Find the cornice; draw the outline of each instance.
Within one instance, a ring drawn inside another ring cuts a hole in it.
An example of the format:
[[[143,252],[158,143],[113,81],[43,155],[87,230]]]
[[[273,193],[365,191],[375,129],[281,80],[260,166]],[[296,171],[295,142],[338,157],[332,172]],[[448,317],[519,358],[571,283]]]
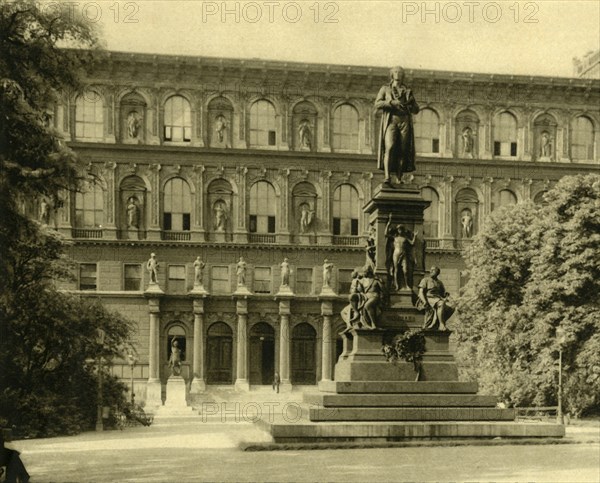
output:
[[[290,73],[299,73],[309,77],[311,73],[323,75],[327,81],[333,80],[331,76],[362,78],[364,83],[378,85],[388,80],[388,67],[282,61],[261,59],[221,58],[204,56],[174,55],[107,51],[104,62],[111,73],[117,72],[115,64],[120,63],[126,64],[128,68],[140,72],[145,64],[150,72],[160,71],[165,66],[169,66],[168,72],[180,74],[185,70],[200,72],[213,71],[218,77],[225,78],[230,74],[244,82],[249,72],[255,72],[264,78],[268,72],[276,73],[286,82]],[[600,90],[600,80],[596,79],[563,77],[467,72],[424,69],[413,69],[405,67],[407,78],[412,81],[419,79],[434,81],[460,82],[478,84],[504,84],[565,87]]]

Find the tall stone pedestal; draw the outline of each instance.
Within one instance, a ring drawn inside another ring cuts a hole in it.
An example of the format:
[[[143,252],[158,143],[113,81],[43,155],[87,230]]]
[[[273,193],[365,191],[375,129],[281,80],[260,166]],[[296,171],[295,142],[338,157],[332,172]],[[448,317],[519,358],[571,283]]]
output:
[[[186,384],[184,379],[179,375],[171,375],[167,381],[166,390],[166,397],[164,405],[160,410],[160,415],[189,415],[193,413],[193,409],[187,405],[186,398]]]
[[[306,417],[294,423],[282,420],[262,424],[267,427],[276,443],[342,441],[346,442],[359,441],[363,444],[418,438],[432,439],[449,438],[517,438],[564,437],[564,426],[555,424],[520,424],[515,421],[515,410],[498,408],[494,397],[478,394],[476,383],[459,381],[457,365],[449,345],[450,331],[424,331],[425,351],[417,372],[413,363],[401,361],[387,362],[382,350],[384,343],[391,343],[396,335],[423,326],[423,314],[414,307],[417,286],[424,272],[425,252],[422,240],[423,212],[429,204],[421,196],[417,186],[401,185],[396,187],[380,186],[364,209],[376,231],[375,271],[390,291],[382,297],[385,301],[377,330],[351,329],[342,333],[343,351],[336,364],[334,381],[321,381],[319,393],[305,393],[304,398]],[[402,225],[411,232],[421,234],[421,250],[416,242],[413,248],[418,262],[410,271],[409,288],[391,292],[388,278],[389,240],[386,236],[386,226],[391,219],[392,226]]]

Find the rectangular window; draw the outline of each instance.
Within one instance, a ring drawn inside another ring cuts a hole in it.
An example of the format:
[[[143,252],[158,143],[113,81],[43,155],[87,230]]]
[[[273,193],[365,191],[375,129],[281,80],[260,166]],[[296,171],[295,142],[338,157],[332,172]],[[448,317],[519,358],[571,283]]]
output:
[[[494,144],[494,154],[495,156],[499,156],[501,151],[501,143],[497,141],[495,141]]]
[[[340,269],[338,272],[338,293],[342,295],[349,294],[350,290],[352,270],[350,269]]]
[[[273,216],[268,216],[268,220],[267,232],[270,233],[275,233],[275,217]]]
[[[276,131],[274,131],[270,130],[269,132],[268,130],[268,145],[271,146],[275,146],[276,144]]]
[[[341,219],[339,218],[335,218],[334,216],[333,221],[333,234],[336,235],[340,235],[341,231]]]
[[[192,128],[190,127],[184,127],[183,141],[187,142],[191,141],[191,137]]]
[[[255,215],[250,215],[249,218],[249,232],[252,233],[256,233],[257,231],[257,216]]]
[[[517,156],[517,142],[506,142],[494,141],[494,155],[497,156],[506,156],[506,157],[510,156],[514,157]]]
[[[211,270],[211,275],[212,291],[215,293],[229,293],[231,289],[229,277],[229,266],[213,266]]]
[[[141,284],[141,266],[138,264],[124,264],[124,291],[139,291]]]
[[[296,294],[303,295],[312,295],[312,268],[298,268],[296,272],[296,277],[295,290]]]
[[[171,230],[172,228],[172,218],[171,213],[164,213],[163,222],[163,229],[166,230]]]
[[[256,267],[254,271],[254,283],[253,287],[255,293],[262,293],[267,294],[271,293],[271,268],[267,267]]]
[[[438,153],[439,151],[439,139],[432,139],[432,152],[434,153]]]
[[[184,231],[189,231],[191,227],[191,216],[189,213],[185,213],[181,215],[183,219],[182,222],[182,227]]]
[[[517,144],[516,142],[512,142],[510,146],[510,156],[517,156]]]
[[[167,141],[171,141],[172,139],[172,131],[171,126],[165,126],[164,129],[164,139]]]
[[[168,288],[170,292],[184,293],[186,288],[186,270],[184,265],[168,265]]]
[[[358,234],[358,219],[351,219],[351,225],[350,234],[353,236],[357,236]]]
[[[88,264],[80,264],[79,269],[79,290],[97,290],[97,263],[90,263]]]

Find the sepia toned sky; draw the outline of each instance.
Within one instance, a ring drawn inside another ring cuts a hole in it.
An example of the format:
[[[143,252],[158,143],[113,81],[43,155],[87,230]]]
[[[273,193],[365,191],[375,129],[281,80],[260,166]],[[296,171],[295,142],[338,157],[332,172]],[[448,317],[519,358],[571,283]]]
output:
[[[106,1],[88,2],[82,0],[72,8],[82,9],[85,17],[101,26],[109,50],[222,57],[256,58],[305,62],[382,66],[401,65],[410,68],[553,76],[572,76],[572,58],[600,48],[600,2],[596,0],[487,1],[483,0],[447,2],[427,1],[305,1],[291,2],[282,0],[246,2],[233,1],[169,0]]]

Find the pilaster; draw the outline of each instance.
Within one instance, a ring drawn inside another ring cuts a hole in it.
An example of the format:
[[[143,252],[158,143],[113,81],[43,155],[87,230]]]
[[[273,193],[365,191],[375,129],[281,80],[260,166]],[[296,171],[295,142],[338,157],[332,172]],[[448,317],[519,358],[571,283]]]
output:
[[[280,329],[279,352],[279,363],[280,387],[280,391],[291,391],[292,387],[290,377],[290,326],[290,307],[291,303],[289,298],[279,298]]]

